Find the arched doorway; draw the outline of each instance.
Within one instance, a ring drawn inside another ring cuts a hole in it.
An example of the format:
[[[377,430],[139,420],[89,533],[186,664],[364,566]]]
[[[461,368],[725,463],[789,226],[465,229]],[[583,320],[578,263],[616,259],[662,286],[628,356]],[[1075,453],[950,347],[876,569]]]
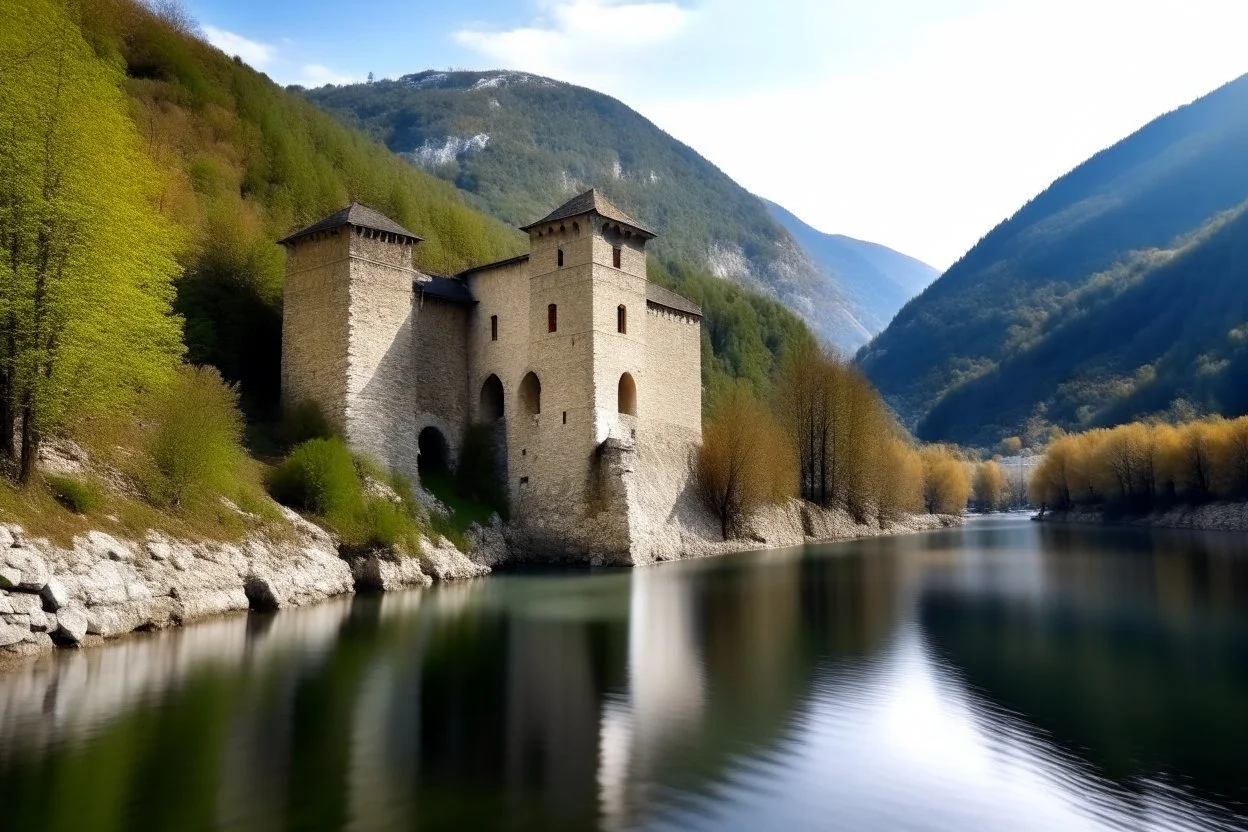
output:
[[[480,421],[491,423],[502,419],[504,415],[504,390],[500,379],[492,373],[484,382],[480,393],[479,412]]]
[[[541,413],[541,385],[538,376],[532,372],[528,372],[521,382],[519,393],[521,404],[526,414],[537,415]]]
[[[418,457],[417,461],[418,473],[423,480],[430,475],[436,476],[448,472],[449,468],[449,446],[443,434],[438,428],[430,426],[423,429],[418,436]]]
[[[635,381],[631,375],[626,372],[621,377],[618,384],[617,398],[618,412],[627,415],[636,416],[637,393]]]

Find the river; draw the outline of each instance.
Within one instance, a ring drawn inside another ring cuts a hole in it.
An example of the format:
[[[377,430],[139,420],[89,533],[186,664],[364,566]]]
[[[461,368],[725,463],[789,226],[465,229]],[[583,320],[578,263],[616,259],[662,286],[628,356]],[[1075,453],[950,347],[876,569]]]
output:
[[[775,829],[915,830],[1248,829],[1248,546],[1237,536],[1051,525],[1004,517],[972,520],[962,529],[675,563],[647,569],[513,573],[431,590],[342,600],[291,612],[225,618],[40,661],[0,676],[0,829],[90,830]]]

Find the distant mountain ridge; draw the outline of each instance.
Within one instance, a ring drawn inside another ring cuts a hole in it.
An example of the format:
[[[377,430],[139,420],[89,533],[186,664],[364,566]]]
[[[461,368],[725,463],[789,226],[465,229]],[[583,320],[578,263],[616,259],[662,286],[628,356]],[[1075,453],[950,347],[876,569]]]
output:
[[[883,302],[862,293],[867,280],[849,279],[815,259],[758,199],[693,150],[617,100],[585,88],[522,72],[444,72],[426,71],[395,80],[301,91],[325,110],[377,137],[396,153],[464,190],[477,207],[515,226],[529,222],[577,192],[595,186],[626,211],[657,229],[653,252],[669,266],[693,267],[771,294],[800,315],[823,341],[851,354],[888,321],[876,306],[900,303],[891,283],[881,283],[889,298]],[[877,264],[870,267],[887,273],[893,266]]]
[[[811,227],[782,206],[768,200],[763,200],[771,216],[784,227],[825,272],[836,279],[857,310],[857,317],[869,336],[882,331],[907,301],[921,292],[939,276],[938,270],[914,258],[877,243],[865,241],[842,235],[825,233]]]
[[[944,275],[902,309],[890,326],[858,354],[860,365],[920,437],[989,444],[1038,422],[1083,429],[1166,412],[1220,412],[1232,415],[1248,411],[1248,75],[1162,117],[1074,169],[994,229]]]

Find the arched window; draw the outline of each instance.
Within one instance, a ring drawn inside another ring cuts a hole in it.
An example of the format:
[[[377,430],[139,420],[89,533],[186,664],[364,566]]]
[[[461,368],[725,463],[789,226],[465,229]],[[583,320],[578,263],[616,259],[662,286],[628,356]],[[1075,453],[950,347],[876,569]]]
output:
[[[504,391],[502,383],[496,375],[491,374],[484,382],[480,393],[479,414],[481,421],[489,423],[504,418]]]
[[[627,310],[625,305],[620,305],[617,309],[617,332],[623,334],[627,334]]]
[[[423,429],[418,436],[418,457],[417,462],[418,472],[422,479],[432,475],[436,475],[447,472],[449,465],[449,449],[445,438],[439,429],[431,426]]]
[[[637,395],[635,380],[627,371],[621,377],[618,384],[618,413],[635,416]]]
[[[521,403],[525,413],[532,415],[538,415],[541,411],[541,385],[538,376],[532,372],[528,372],[521,382],[519,393]]]
[[[557,267],[563,268],[564,263],[564,253],[562,249],[557,249]]]
[[[548,304],[548,332],[553,333],[557,331],[557,304]]]

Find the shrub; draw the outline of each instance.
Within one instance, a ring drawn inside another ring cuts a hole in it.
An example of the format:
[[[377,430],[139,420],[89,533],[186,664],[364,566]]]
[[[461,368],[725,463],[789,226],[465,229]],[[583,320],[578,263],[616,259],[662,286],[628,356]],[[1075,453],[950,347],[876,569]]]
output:
[[[186,366],[180,369],[176,383],[156,397],[153,424],[149,437],[149,451],[159,475],[149,489],[150,495],[176,506],[193,490],[232,489],[244,456],[241,444],[244,423],[238,408],[237,390],[225,383],[215,368]]]
[[[369,549],[402,547],[413,553],[419,553],[419,528],[411,512],[405,505],[392,502],[383,498],[374,498],[368,501],[364,516],[365,522],[360,535],[360,544]]]
[[[99,507],[105,501],[102,489],[93,481],[62,475],[50,475],[46,477],[46,482],[56,500],[76,514],[87,514]]]
[[[323,411],[315,401],[308,399],[290,408],[283,415],[281,435],[288,445],[293,447],[313,439],[328,439],[334,436],[334,431]]]
[[[285,505],[320,515],[334,522],[343,522],[358,515],[364,507],[363,490],[351,452],[342,440],[321,438],[307,441],[296,447],[289,456],[269,477],[269,490],[274,499]]]
[[[272,496],[281,503],[319,516],[337,533],[344,548],[351,550],[366,550],[397,547],[414,554],[419,552],[420,527],[415,503],[411,500],[411,484],[400,475],[385,472],[375,462],[353,456],[342,439],[311,439],[296,447],[289,456],[269,477],[269,489]],[[376,479],[388,480],[400,498],[398,502],[366,493],[363,480],[366,475]]]

